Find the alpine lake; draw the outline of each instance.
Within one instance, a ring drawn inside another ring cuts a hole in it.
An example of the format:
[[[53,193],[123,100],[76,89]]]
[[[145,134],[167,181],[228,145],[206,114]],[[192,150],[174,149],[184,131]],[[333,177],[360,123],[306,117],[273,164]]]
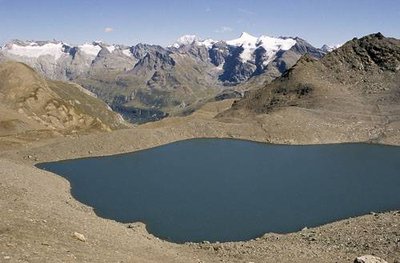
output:
[[[400,209],[400,147],[369,144],[338,144],[297,146],[265,144],[241,140],[221,139],[192,139],[136,152],[110,156],[79,159],[37,164],[37,167],[57,174],[65,178],[70,182],[72,195],[81,202],[92,207],[98,216],[124,223],[143,222],[149,232],[162,239],[178,243],[208,241],[237,241],[253,239],[269,232],[278,233],[286,233],[298,231],[305,227],[313,227],[339,220],[375,212],[387,211]]]

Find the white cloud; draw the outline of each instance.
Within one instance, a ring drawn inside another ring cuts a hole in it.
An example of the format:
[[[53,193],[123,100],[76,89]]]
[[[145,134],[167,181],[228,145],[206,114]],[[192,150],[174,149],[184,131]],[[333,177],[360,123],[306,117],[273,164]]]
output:
[[[217,33],[224,33],[233,31],[233,28],[226,26],[222,26],[214,31]]]
[[[113,32],[114,29],[110,27],[106,27],[105,29],[104,27],[104,32],[107,33]]]

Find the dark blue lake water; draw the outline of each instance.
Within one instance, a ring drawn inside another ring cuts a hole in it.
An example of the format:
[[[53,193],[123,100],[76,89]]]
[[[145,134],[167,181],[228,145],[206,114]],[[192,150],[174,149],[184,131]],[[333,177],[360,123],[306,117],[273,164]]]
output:
[[[60,175],[71,181],[72,195],[79,201],[93,207],[99,216],[122,222],[131,222],[140,221],[146,223],[148,231],[161,238],[175,242],[196,241],[231,241],[246,240],[257,237],[267,232],[284,233],[297,231],[306,226],[311,227],[367,213],[400,209],[400,147],[365,144],[349,144],[302,146],[271,145],[238,140],[218,139],[195,139],[170,144],[152,149],[127,154],[38,164],[38,167]]]

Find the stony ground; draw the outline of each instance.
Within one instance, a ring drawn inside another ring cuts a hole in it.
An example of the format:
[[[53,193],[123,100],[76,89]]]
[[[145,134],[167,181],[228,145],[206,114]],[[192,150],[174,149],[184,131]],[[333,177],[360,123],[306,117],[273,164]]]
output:
[[[371,214],[285,235],[271,234],[247,242],[187,244],[179,245],[160,240],[146,232],[145,226],[137,223],[127,225],[97,217],[92,209],[71,198],[69,182],[59,176],[37,169],[33,165],[38,162],[99,155],[106,155],[143,149],[178,140],[200,137],[214,137],[237,138],[276,143],[320,143],[362,141],[396,144],[400,143],[400,125],[394,122],[384,129],[371,120],[343,117],[333,113],[323,113],[292,107],[270,115],[256,116],[251,119],[222,122],[211,119],[215,114],[230,106],[231,101],[208,104],[192,116],[181,118],[173,118],[128,129],[113,132],[63,137],[49,133],[27,134],[0,137],[0,262],[352,262],[357,255],[372,254],[391,262],[400,261],[400,213],[396,211],[379,214]]]

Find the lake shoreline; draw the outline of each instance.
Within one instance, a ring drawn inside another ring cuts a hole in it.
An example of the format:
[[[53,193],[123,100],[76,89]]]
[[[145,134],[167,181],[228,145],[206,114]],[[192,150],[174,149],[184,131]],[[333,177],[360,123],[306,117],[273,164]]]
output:
[[[33,141],[11,150],[6,150],[0,153],[0,174],[2,178],[0,200],[5,204],[4,209],[11,212],[1,214],[2,227],[10,230],[2,237],[5,242],[0,242],[0,249],[6,253],[21,257],[27,254],[40,259],[62,259],[68,263],[74,256],[80,261],[103,262],[107,261],[174,262],[214,262],[224,260],[230,262],[252,261],[257,262],[288,262],[295,258],[297,262],[351,262],[357,256],[364,254],[374,254],[392,262],[400,257],[400,251],[396,242],[399,237],[400,213],[395,211],[381,214],[373,214],[344,220],[314,228],[286,235],[268,234],[252,241],[225,243],[192,243],[181,245],[159,240],[147,232],[143,224],[137,223],[127,225],[98,217],[91,208],[79,203],[71,196],[69,183],[59,176],[38,169],[33,166],[37,163],[77,158],[112,155],[142,150],[182,140],[197,138],[220,138],[243,139],[265,143],[302,144],[367,142],[371,141],[367,133],[353,134],[343,130],[339,133],[337,129],[325,131],[326,127],[312,133],[305,132],[294,137],[297,130],[290,131],[290,122],[287,128],[290,132],[282,134],[280,129],[271,132],[257,122],[225,123],[196,115],[182,118],[172,118],[139,126],[131,129],[110,132]],[[394,130],[392,136],[387,136],[376,142],[383,144],[399,145],[400,137]],[[73,236],[74,232],[83,233],[88,242],[77,241]]]
[[[145,223],[149,232],[163,240],[181,244],[186,242],[217,241],[223,243],[249,240],[260,237],[267,232],[282,233],[295,233],[306,226],[314,227],[356,216],[365,215],[372,211],[381,212],[399,209],[400,195],[395,194],[400,183],[400,177],[395,176],[400,170],[400,166],[397,162],[400,158],[400,148],[375,144],[360,144],[301,145],[296,146],[259,143],[242,140],[224,139],[197,139],[180,141],[141,151],[104,157],[95,157],[36,164],[38,168],[55,173],[65,178],[70,182],[72,195],[79,201],[93,208],[100,217],[124,223],[140,220]],[[365,189],[369,189],[369,195],[363,196]],[[290,214],[296,214],[296,219],[291,219]],[[268,202],[261,200],[274,200]]]

